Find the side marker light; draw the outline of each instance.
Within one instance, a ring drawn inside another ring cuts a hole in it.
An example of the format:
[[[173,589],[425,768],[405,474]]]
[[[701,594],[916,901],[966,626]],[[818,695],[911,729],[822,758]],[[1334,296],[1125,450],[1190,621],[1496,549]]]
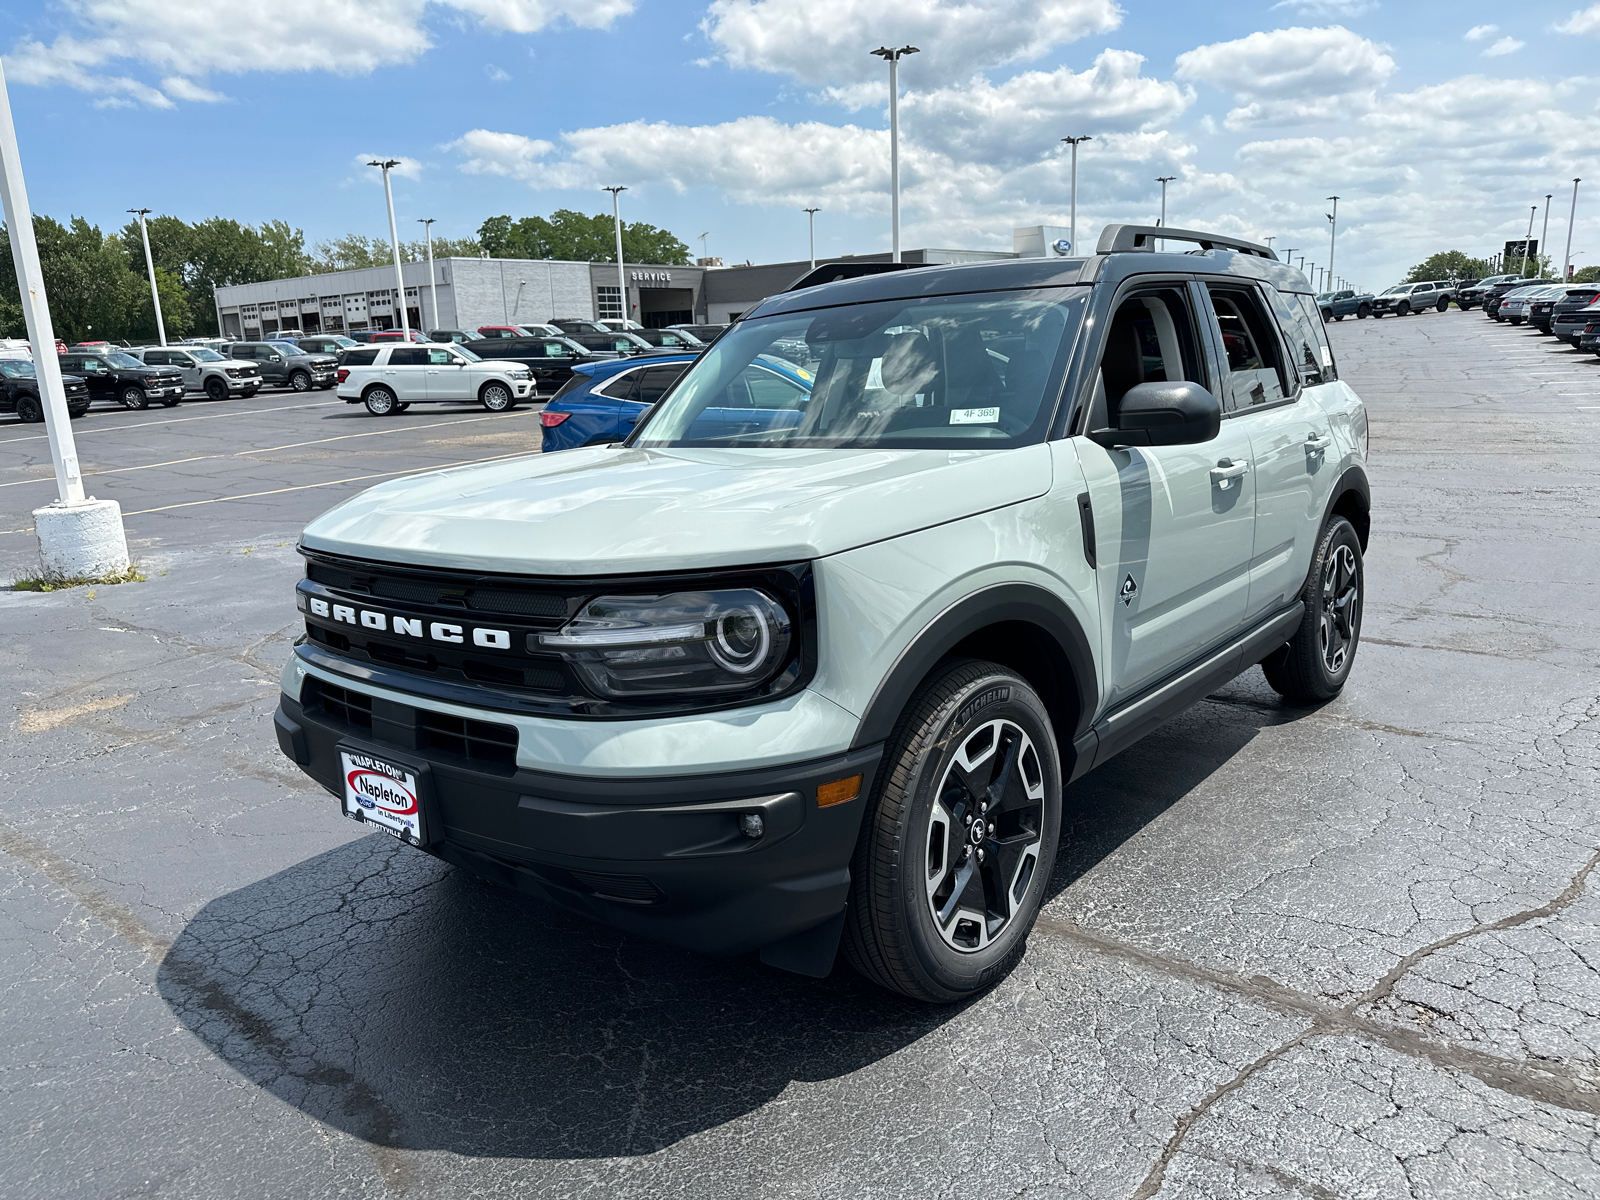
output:
[[[857,798],[860,794],[863,778],[861,774],[856,775],[820,785],[817,790],[817,804],[820,809],[848,802]]]

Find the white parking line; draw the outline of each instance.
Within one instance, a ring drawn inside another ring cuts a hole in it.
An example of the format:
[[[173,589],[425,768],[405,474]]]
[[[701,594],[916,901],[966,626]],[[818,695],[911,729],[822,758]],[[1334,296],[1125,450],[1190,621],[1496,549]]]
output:
[[[174,418],[164,420],[140,422],[132,425],[110,424],[94,428],[74,429],[75,439],[101,432],[122,431],[175,423],[219,419],[250,414],[284,412],[315,407],[330,406],[344,403],[340,402],[320,402],[311,404],[276,406],[272,408],[237,410],[198,417]],[[47,440],[48,433],[0,440],[0,447],[35,440]]]

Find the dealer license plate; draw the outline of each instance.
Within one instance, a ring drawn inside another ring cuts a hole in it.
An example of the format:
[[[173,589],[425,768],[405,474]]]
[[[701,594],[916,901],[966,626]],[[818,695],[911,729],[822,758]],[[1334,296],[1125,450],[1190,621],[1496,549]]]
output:
[[[423,817],[419,801],[419,783],[416,774],[408,769],[363,753],[340,750],[344,782],[343,806],[345,814],[353,819],[375,824],[386,832],[415,845],[424,843]]]

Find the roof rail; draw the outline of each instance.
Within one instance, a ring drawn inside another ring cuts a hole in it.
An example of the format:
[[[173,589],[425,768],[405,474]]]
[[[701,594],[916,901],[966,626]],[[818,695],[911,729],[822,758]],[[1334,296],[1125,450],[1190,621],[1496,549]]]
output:
[[[916,263],[875,261],[824,262],[809,270],[783,290],[788,292],[832,282],[919,267],[930,264]]]
[[[1095,251],[1100,255],[1134,251],[1153,251],[1156,239],[1198,243],[1203,250],[1218,248],[1254,255],[1277,261],[1276,253],[1268,246],[1210,233],[1173,227],[1114,224],[1104,227]]]

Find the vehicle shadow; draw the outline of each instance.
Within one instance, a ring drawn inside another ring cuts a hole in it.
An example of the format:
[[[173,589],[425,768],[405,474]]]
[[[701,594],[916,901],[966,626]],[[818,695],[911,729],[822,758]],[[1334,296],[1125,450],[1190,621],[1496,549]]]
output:
[[[854,1073],[917,1041],[962,1011],[907,1002],[869,985],[841,963],[829,979],[813,980],[765,968],[752,956],[720,961],[654,945],[562,913],[522,894],[492,888],[379,834],[362,837],[214,900],[187,923],[158,973],[158,991],[180,1021],[239,1074],[316,1119],[378,1146],[530,1160],[644,1155],[757,1110],[794,1083],[822,1081]],[[1262,727],[1292,716],[1245,704],[1179,722],[1072,786],[1052,893],[1070,885],[1223,765]]]

